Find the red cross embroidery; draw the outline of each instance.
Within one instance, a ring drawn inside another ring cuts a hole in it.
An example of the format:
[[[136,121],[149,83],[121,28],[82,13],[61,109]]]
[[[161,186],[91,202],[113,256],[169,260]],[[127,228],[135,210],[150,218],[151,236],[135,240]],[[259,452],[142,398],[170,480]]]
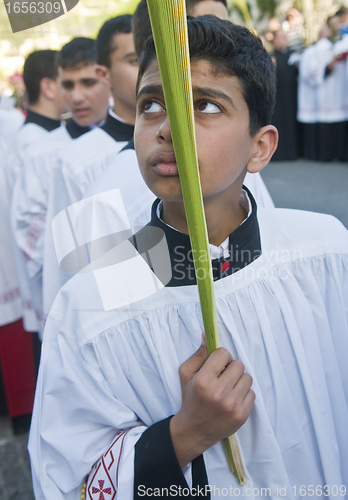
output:
[[[111,495],[111,488],[105,488],[104,490],[104,485],[105,481],[103,480],[98,480],[99,488],[99,489],[93,486],[92,489],[92,494],[96,494],[99,493],[99,499],[97,500],[105,500],[104,493],[110,495]]]

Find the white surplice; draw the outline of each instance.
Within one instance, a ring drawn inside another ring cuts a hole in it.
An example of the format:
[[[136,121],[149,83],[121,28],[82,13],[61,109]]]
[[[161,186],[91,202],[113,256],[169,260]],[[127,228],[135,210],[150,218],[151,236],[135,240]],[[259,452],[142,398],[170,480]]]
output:
[[[154,195],[150,192],[142,178],[136,162],[134,150],[119,151],[126,145],[112,139],[104,130],[95,129],[75,141],[73,145],[64,152],[64,158],[61,157],[61,166],[55,170],[51,180],[47,218],[47,228],[45,236],[43,278],[44,313],[48,313],[59,290],[73,274],[61,269],[58,264],[52,230],[52,222],[57,215],[82,200],[86,193],[96,194],[116,188],[120,189],[132,226],[137,218],[145,209],[147,214],[138,223],[146,223],[149,219],[150,210]],[[91,187],[95,182],[98,187],[100,180],[104,180],[103,173],[107,181],[102,186],[94,191]],[[57,240],[64,240],[67,236],[63,234],[61,236],[57,235]],[[110,232],[114,232],[111,227]],[[110,177],[107,172],[111,173]]]
[[[307,48],[304,52],[300,61],[299,76],[299,87],[298,120],[304,123],[328,123],[341,122],[347,120],[347,82],[346,61],[338,61],[330,73],[326,75],[326,68],[336,57],[348,50],[348,35],[347,38],[334,44],[326,38],[322,38],[315,44]]]
[[[81,174],[71,174],[58,172],[54,179],[47,217],[47,229],[45,245],[44,267],[43,271],[44,307],[45,315],[48,313],[59,290],[74,275],[61,269],[58,264],[52,231],[52,221],[59,212],[76,202],[83,191],[85,191],[83,198],[90,198],[113,189],[119,189],[128,215],[131,226],[143,226],[150,220],[151,205],[155,198],[146,185],[142,178],[134,149],[131,147],[122,151],[110,161],[109,167],[101,174],[105,161],[102,156],[99,163],[95,159],[97,168],[90,169],[85,173],[81,170]],[[246,174],[245,184],[253,194],[257,202],[258,206],[272,208],[274,204],[260,174]],[[113,233],[113,218],[109,216],[110,225],[109,234]],[[95,181],[88,186],[88,182],[94,177]]]
[[[57,160],[57,156],[72,140],[65,126],[60,127],[49,132],[44,141],[40,140],[28,147],[22,161],[22,166],[15,183],[12,196],[11,211],[11,221],[14,237],[17,245],[25,257],[26,271],[37,317],[40,337],[42,337],[45,319],[42,302],[42,275],[43,251],[48,195],[49,182]]]
[[[340,222],[328,215],[282,209],[259,209],[262,255],[242,270],[215,283],[220,344],[245,364],[246,371],[252,375],[256,401],[250,416],[237,434],[247,478],[247,486],[240,487],[228,467],[222,442],[204,452],[209,484],[218,488],[240,488],[240,496],[248,490],[248,498],[258,498],[252,489],[270,488],[271,494],[266,498],[279,499],[278,488],[286,488],[286,499],[300,498],[299,486],[328,485],[331,493],[314,497],[335,499],[341,485],[348,485],[348,406],[348,233]],[[133,429],[123,437],[122,453],[112,459],[117,466],[110,464],[110,477],[117,491],[116,500],[132,500],[134,445],[145,428],[179,411],[181,403],[181,394],[178,367],[199,348],[203,325],[196,286],[164,288],[150,295],[154,276],[144,270],[144,262],[139,256],[111,267],[77,275],[61,290],[52,308],[46,327],[29,444],[36,500],[75,500],[86,475],[111,445],[120,430]],[[105,311],[105,290],[114,303],[114,310]],[[147,288],[147,296],[133,304],[134,296]]]
[[[0,108],[0,128],[1,132],[5,129],[7,133],[12,133],[18,129],[24,122],[25,118],[23,114],[18,110],[14,108],[8,109],[4,109]]]
[[[12,203],[12,197],[17,178],[29,147],[39,140],[44,142],[49,132],[44,128],[34,123],[27,123],[20,127],[17,131],[10,144],[6,157],[6,173],[7,187],[10,206]],[[41,318],[37,318],[35,308],[35,302],[27,274],[24,255],[17,245],[14,239],[13,233],[11,231],[13,254],[22,303],[24,328],[28,331],[37,332]]]
[[[22,315],[21,300],[12,248],[12,236],[10,224],[10,216],[9,197],[7,188],[6,169],[6,154],[9,144],[9,134],[5,134],[1,130],[0,137],[0,232],[1,236],[0,245],[0,326],[11,323],[19,319]],[[10,111],[2,111],[6,114]]]

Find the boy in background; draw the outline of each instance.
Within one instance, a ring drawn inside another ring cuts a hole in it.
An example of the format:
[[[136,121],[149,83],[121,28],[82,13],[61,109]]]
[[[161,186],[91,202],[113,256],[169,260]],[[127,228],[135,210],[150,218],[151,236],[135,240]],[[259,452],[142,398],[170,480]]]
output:
[[[0,353],[2,373],[5,386],[8,410],[12,419],[14,434],[28,432],[35,390],[34,344],[36,340],[37,322],[31,294],[27,284],[25,264],[23,257],[15,242],[10,229],[10,208],[14,187],[28,149],[34,142],[46,138],[49,132],[60,127],[60,116],[66,109],[61,94],[55,61],[56,51],[50,50],[38,50],[29,54],[25,61],[23,75],[29,107],[25,123],[14,131],[7,125],[3,126],[0,134],[2,171],[2,205],[1,209],[3,222],[1,257],[1,268],[2,316],[0,322],[2,327],[0,335]],[[25,333],[21,319],[23,315],[24,329],[35,334]]]
[[[13,192],[11,211],[12,228],[16,242],[25,260],[26,275],[22,278],[27,280],[37,321],[37,330],[41,340],[45,322],[43,311],[42,284],[43,250],[50,180],[59,156],[62,152],[71,142],[105,121],[107,113],[110,93],[110,86],[105,82],[100,80],[97,74],[97,57],[95,40],[83,37],[77,37],[66,44],[57,54],[56,64],[58,68],[59,82],[63,99],[72,116],[67,122],[49,133],[45,142],[39,141],[34,142],[27,150],[22,162],[22,167],[17,178]]]
[[[108,111],[105,123],[99,128],[95,128],[75,141],[59,155],[57,166],[52,173],[47,214],[47,230],[45,236],[43,268],[43,308],[46,317],[60,288],[73,275],[59,267],[55,251],[52,230],[52,221],[58,213],[82,199],[89,187],[110,167],[117,154],[127,143],[133,137],[135,116],[135,89],[138,71],[138,59],[135,53],[131,25],[131,15],[126,14],[109,19],[105,22],[99,31],[96,42],[97,50],[97,74],[101,82],[110,87],[114,103]]]

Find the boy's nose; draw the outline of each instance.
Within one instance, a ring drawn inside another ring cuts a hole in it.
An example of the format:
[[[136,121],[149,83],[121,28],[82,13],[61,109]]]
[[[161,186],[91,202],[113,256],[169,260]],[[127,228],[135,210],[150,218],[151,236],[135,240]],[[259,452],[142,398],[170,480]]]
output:
[[[84,95],[81,89],[75,88],[73,91],[72,96],[73,102],[76,104],[83,102],[84,98]]]
[[[158,131],[156,135],[156,137],[159,142],[164,142],[162,141],[168,142],[172,142],[172,140],[169,123],[169,122],[167,115],[160,125]]]

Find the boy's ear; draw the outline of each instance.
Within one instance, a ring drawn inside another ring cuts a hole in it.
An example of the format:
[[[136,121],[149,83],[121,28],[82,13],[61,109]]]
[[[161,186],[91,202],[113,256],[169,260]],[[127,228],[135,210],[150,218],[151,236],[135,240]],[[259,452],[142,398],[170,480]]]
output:
[[[254,154],[251,156],[247,165],[247,171],[251,173],[255,173],[260,171],[268,164],[274,153],[277,147],[278,143],[278,130],[272,125],[268,125],[261,128],[253,138],[254,144]]]
[[[47,77],[45,77],[41,79],[40,84],[40,94],[43,96],[48,100],[54,100],[56,96],[56,88],[58,84],[57,81],[51,79]]]
[[[103,81],[108,84],[110,83],[110,80],[109,71],[107,67],[102,65],[97,64],[95,67],[95,70],[98,77],[101,81]]]

